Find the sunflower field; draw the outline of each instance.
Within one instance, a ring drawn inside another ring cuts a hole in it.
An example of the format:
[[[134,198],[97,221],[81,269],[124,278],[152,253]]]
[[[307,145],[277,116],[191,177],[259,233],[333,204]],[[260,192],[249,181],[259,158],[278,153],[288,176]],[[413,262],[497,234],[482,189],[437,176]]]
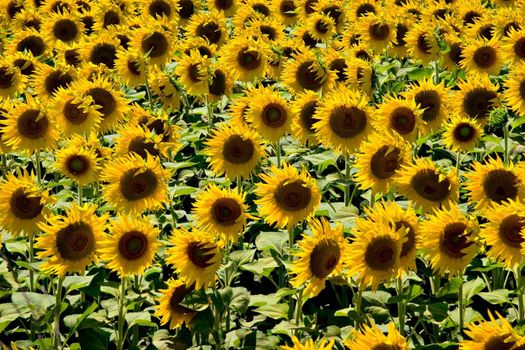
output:
[[[525,0],[0,0],[0,348],[5,349],[106,349],[453,350],[525,350]]]

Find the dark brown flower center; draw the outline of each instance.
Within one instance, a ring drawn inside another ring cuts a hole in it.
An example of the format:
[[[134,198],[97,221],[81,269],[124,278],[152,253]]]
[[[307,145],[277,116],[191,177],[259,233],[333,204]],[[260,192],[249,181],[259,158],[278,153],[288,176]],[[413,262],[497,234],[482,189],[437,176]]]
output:
[[[49,118],[45,115],[41,115],[42,111],[36,110],[31,109],[26,111],[21,114],[17,121],[17,127],[18,131],[23,137],[35,140],[41,138],[45,136],[49,127]]]
[[[495,30],[495,26],[490,24],[480,28],[479,32],[478,30],[478,35],[482,38],[488,40],[492,39],[494,35]]]
[[[181,314],[192,314],[196,312],[180,304],[189,293],[193,290],[193,286],[188,287],[185,285],[180,285],[174,289],[172,294],[170,298],[170,307],[173,312]]]
[[[88,36],[92,34],[94,31],[94,26],[95,20],[92,16],[88,15],[81,17],[81,22],[83,23],[84,27],[84,34],[88,35]]]
[[[187,252],[188,257],[193,264],[200,268],[204,269],[214,264],[211,260],[215,257],[216,253],[215,252],[216,247],[212,244],[208,244],[200,242],[192,242],[188,245]]]
[[[18,188],[12,195],[10,199],[10,209],[12,214],[18,218],[24,220],[30,220],[35,218],[42,212],[43,206],[41,203],[41,197],[39,196],[30,197],[22,188]]]
[[[510,199],[515,199],[518,194],[518,178],[513,172],[501,169],[497,169],[489,172],[485,177],[483,181],[483,187],[484,193],[492,202],[501,203]]]
[[[513,29],[517,31],[521,29],[521,28],[520,24],[514,21],[507,23],[503,28],[503,33],[504,37],[508,37],[510,34],[511,29]]]
[[[244,139],[238,135],[232,135],[224,142],[222,154],[225,160],[231,163],[236,164],[243,164],[248,162],[252,159],[254,152],[254,146],[252,140],[248,139]]]
[[[425,54],[427,54],[427,55],[431,53],[432,46],[429,44],[429,40],[427,38],[427,34],[420,34],[417,40],[417,46],[420,51]]]
[[[92,88],[85,93],[92,97],[94,101],[95,105],[102,107],[98,111],[102,114],[103,118],[107,117],[115,111],[116,107],[116,101],[111,92],[107,91],[106,89],[100,88]]]
[[[478,48],[475,52],[473,58],[476,65],[483,69],[488,68],[495,64],[497,54],[494,48],[490,46],[483,46],[485,47]]]
[[[80,53],[76,50],[74,49],[64,50],[64,58],[67,64],[77,67],[78,66],[82,63],[82,59]]]
[[[267,18],[270,14],[270,9],[266,5],[262,3],[260,3],[252,5],[252,7],[254,11],[263,15]]]
[[[509,350],[514,347],[515,341],[511,340],[506,342],[505,340],[511,336],[511,334],[505,334],[503,335],[496,335],[492,336],[488,339],[484,345],[484,350]]]
[[[452,258],[459,259],[463,258],[466,255],[462,251],[467,248],[473,244],[468,238],[470,234],[466,232],[467,227],[465,223],[459,222],[455,222],[446,225],[444,229],[440,238],[440,249],[443,253]]]
[[[182,0],[178,2],[180,8],[178,12],[180,17],[183,19],[189,19],[195,12],[195,6],[191,0]]]
[[[399,22],[396,26],[396,36],[395,34],[396,41],[394,44],[395,47],[401,47],[406,45],[406,41],[405,39],[409,29],[407,26]]]
[[[365,260],[367,267],[374,270],[385,271],[395,268],[396,255],[395,257],[396,242],[392,238],[388,237],[376,237],[369,243],[366,249],[365,254]]]
[[[383,146],[373,155],[371,159],[370,166],[371,171],[374,176],[380,179],[387,179],[393,176],[400,167],[400,161],[401,149],[396,147],[388,146]]]
[[[7,5],[7,13],[9,18],[12,19],[19,13],[24,9],[24,6],[16,1],[14,0],[12,1],[10,1]]]
[[[286,17],[292,18],[296,16],[296,10],[297,8],[293,0],[285,0],[281,1],[279,9],[281,14]]]
[[[113,69],[115,65],[116,55],[116,48],[114,45],[107,43],[101,43],[95,45],[91,51],[90,56],[90,62],[96,65],[105,64],[108,68]]]
[[[520,248],[522,244],[525,240],[521,233],[522,230],[525,225],[524,219],[515,213],[504,218],[501,222],[498,229],[498,234],[501,239],[505,244],[514,248]]]
[[[132,59],[128,59],[127,64],[128,71],[132,74],[136,76],[141,76],[140,65],[138,62]]]
[[[415,248],[416,242],[416,238],[415,231],[411,224],[403,220],[395,222],[395,230],[403,229],[405,233],[407,240],[403,243],[400,255],[401,258],[408,256]]]
[[[318,3],[318,0],[306,0],[304,4],[304,7],[306,14],[310,14],[314,12],[315,12],[314,6]]]
[[[427,200],[434,202],[440,202],[446,199],[450,196],[450,188],[451,184],[448,178],[445,178],[440,181],[440,176],[434,170],[430,169],[423,169],[414,174],[411,180],[411,186],[417,194]]]
[[[377,41],[381,41],[385,40],[389,37],[390,33],[390,29],[388,25],[387,24],[379,23],[375,23],[369,26],[369,34],[372,39]]]
[[[89,169],[89,161],[85,156],[81,155],[76,155],[69,157],[66,161],[66,166],[69,172],[76,176],[79,175],[85,174]]]
[[[56,247],[62,259],[73,261],[77,261],[87,257],[94,253],[95,242],[94,241],[94,235],[91,227],[82,221],[70,224],[58,232],[56,236]]]
[[[336,135],[342,138],[351,138],[361,134],[365,130],[367,123],[367,116],[365,112],[357,107],[338,106],[333,109],[330,115],[329,123],[332,130]]]
[[[488,117],[492,108],[493,104],[492,100],[494,100],[497,96],[496,92],[482,88],[476,88],[466,93],[463,103],[463,108],[469,117],[476,119],[483,119]]]
[[[514,54],[521,59],[525,59],[525,37],[521,37],[523,38],[519,38],[514,45]]]
[[[148,153],[153,156],[158,156],[161,152],[155,147],[155,143],[149,140],[145,137],[140,136],[132,139],[129,144],[128,148],[128,152],[137,154],[141,157],[145,159]]]
[[[309,133],[314,134],[315,132],[313,125],[316,121],[314,118],[314,116],[318,103],[317,101],[309,101],[301,108],[300,115],[300,120],[304,130],[307,130]]]
[[[168,41],[165,35],[159,32],[154,32],[144,37],[141,43],[142,52],[149,53],[149,57],[154,58],[160,57],[167,53],[168,47]]]
[[[277,188],[274,193],[274,198],[278,206],[286,210],[291,211],[299,211],[307,208],[310,203],[312,194],[310,188],[301,180],[297,180],[290,183],[284,182],[284,184],[280,184]]]
[[[258,68],[261,64],[261,61],[259,53],[255,50],[250,49],[249,47],[244,47],[246,48],[241,49],[238,54],[237,57],[237,61],[239,65],[243,68],[247,70],[254,70]]]
[[[476,11],[472,10],[473,11],[467,11],[469,12],[465,13],[462,19],[464,25],[472,24],[477,20],[481,18],[481,14]]]
[[[340,24],[343,18],[343,13],[342,9],[337,6],[332,6],[325,7],[321,12],[321,13],[328,16],[333,19],[336,25]]]
[[[134,168],[125,172],[120,179],[120,189],[123,196],[129,201],[137,201],[148,197],[154,193],[158,186],[158,180],[156,174],[150,169]]]
[[[8,67],[3,66],[5,67],[0,67],[0,89],[8,89],[12,87],[13,85],[13,81],[15,77],[15,72],[11,73],[8,71]]]
[[[103,21],[103,26],[105,29],[110,26],[115,26],[119,24],[121,22],[119,14],[115,11],[111,10],[109,10],[104,14]]]
[[[233,6],[233,0],[215,0],[215,4],[216,8],[221,10],[225,11],[229,9]]]
[[[523,79],[520,81],[519,90],[519,94],[522,100],[525,100],[525,79]]]
[[[39,56],[43,54],[46,48],[46,46],[42,38],[38,36],[34,35],[29,35],[18,42],[16,46],[16,51],[22,52],[27,51],[32,53],[35,57]]]
[[[472,141],[476,135],[476,130],[471,124],[462,122],[455,126],[453,134],[454,135],[454,139],[460,142],[466,143]]]
[[[287,113],[285,109],[282,105],[275,103],[271,103],[266,105],[263,110],[261,116],[263,121],[265,125],[271,128],[278,128],[282,126],[286,123],[288,117]]]
[[[302,39],[305,45],[310,48],[315,48],[317,44],[319,41],[312,36],[309,32],[304,32]]]
[[[316,62],[312,61],[306,61],[301,64],[298,68],[296,74],[296,80],[303,88],[307,90],[316,91],[320,89],[323,85],[324,81],[324,74],[318,77],[318,71],[315,67]]]
[[[53,35],[58,39],[64,42],[69,42],[73,40],[77,37],[79,31],[77,26],[75,22],[69,19],[62,19],[57,21],[53,27]]]
[[[391,113],[391,125],[393,129],[397,132],[402,135],[410,134],[414,130],[416,122],[416,117],[414,113],[410,108],[404,107],[398,107]]]
[[[69,73],[58,70],[52,72],[46,77],[45,82],[45,88],[47,93],[51,95],[57,92],[58,88],[67,88],[72,81],[73,83],[73,79]]]
[[[448,54],[449,59],[457,65],[460,63],[463,58],[462,56],[463,50],[460,43],[454,43],[450,45],[450,50]]]
[[[165,16],[168,17],[170,16],[172,10],[169,4],[169,3],[166,2],[162,0],[155,0],[150,3],[150,4],[148,8],[149,13],[152,17],[156,18]]]
[[[212,44],[217,44],[219,41],[221,37],[222,32],[218,24],[214,22],[210,22],[206,23],[203,23],[198,26],[196,30],[196,32],[198,36],[206,39]]]
[[[375,14],[376,12],[376,10],[372,3],[365,3],[361,5],[356,9],[356,17],[363,17],[371,13],[371,14]]]
[[[316,277],[322,279],[326,278],[335,268],[339,262],[341,257],[341,251],[337,242],[331,239],[324,239],[318,242],[312,251],[310,257],[310,261],[309,265],[311,273]]]
[[[391,345],[391,344],[382,343],[380,344],[375,345],[369,350],[401,350],[400,346],[395,344]]]
[[[13,65],[19,68],[22,74],[26,76],[28,76],[32,75],[35,69],[34,65],[30,60],[22,58],[18,58],[13,61]]]
[[[225,94],[227,89],[226,82],[226,76],[224,72],[220,70],[215,70],[214,75],[211,79],[211,83],[209,86],[209,90],[210,94],[217,96],[221,96]]]
[[[437,119],[441,108],[441,98],[439,94],[436,90],[425,90],[417,93],[414,99],[417,105],[418,103],[423,111],[422,119],[427,122],[431,122]]]
[[[332,61],[329,66],[330,69],[336,72],[337,78],[336,80],[339,82],[343,82],[347,80],[348,78],[347,73],[346,75],[346,70],[348,66],[345,60],[341,58],[339,58]]]
[[[118,246],[119,252],[121,256],[128,260],[134,260],[143,257],[147,250],[148,246],[148,241],[147,237],[143,232],[137,231],[130,231],[123,234],[119,241]]]
[[[223,226],[229,226],[235,224],[241,215],[242,213],[241,207],[235,199],[231,198],[220,198],[215,201],[212,206],[212,214],[215,222]]]

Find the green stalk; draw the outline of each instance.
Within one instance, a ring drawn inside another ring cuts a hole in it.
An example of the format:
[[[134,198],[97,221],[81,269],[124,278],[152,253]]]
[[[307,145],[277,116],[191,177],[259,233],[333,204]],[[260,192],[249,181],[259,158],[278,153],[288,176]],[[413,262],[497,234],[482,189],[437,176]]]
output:
[[[505,166],[508,166],[510,162],[509,155],[509,135],[508,124],[506,121],[504,128],[504,162]]]
[[[295,316],[295,321],[296,327],[295,332],[294,332],[296,336],[299,336],[299,329],[302,319],[301,321],[302,311],[302,307],[303,289],[298,290],[296,307]]]
[[[277,160],[277,167],[280,167],[281,165],[281,146],[280,139],[276,141],[275,146],[274,148]]]
[[[356,322],[356,326],[355,328],[359,329],[361,328],[362,320],[361,305],[362,301],[362,297],[364,290],[363,286],[362,285],[358,285],[358,292],[355,304],[355,309],[358,316]]]
[[[137,346],[139,333],[138,325],[134,325],[133,327],[133,331],[132,346],[133,348]],[[140,287],[139,276],[135,274],[134,279],[134,285],[136,290],[140,295]],[[136,304],[135,302],[134,309],[135,313],[140,311],[140,306],[137,302]]]
[[[464,286],[463,280],[462,280],[459,286],[458,291],[458,302],[459,316],[458,333],[461,333],[464,327],[464,311],[465,306],[463,302],[463,284]]]
[[[119,308],[118,321],[118,325],[117,350],[124,350],[124,332],[123,327],[124,329],[125,313],[125,308],[126,286],[126,278],[122,276],[121,283],[121,289],[119,297]]]
[[[399,331],[402,336],[406,335],[405,334],[404,332],[405,320],[405,304],[404,300],[400,300],[398,303],[398,309],[399,327]],[[402,277],[398,277],[397,280],[397,290],[398,296],[403,294],[403,281]]]
[[[514,271],[515,281],[516,279],[516,285],[518,297],[518,322],[522,322],[525,318],[525,313],[523,295],[524,294],[523,290],[523,286],[521,282],[521,277],[520,279],[521,272],[519,268],[517,267]]]
[[[35,152],[35,165],[37,178],[37,182],[39,185],[42,184],[41,164],[40,159],[40,152],[39,150]]]
[[[82,185],[78,184],[78,205],[81,206],[82,206],[83,202],[83,190]]]
[[[294,244],[294,227],[292,226],[290,227],[288,227],[289,241],[290,259],[291,262],[292,260],[292,256],[291,252],[293,248]]]
[[[57,349],[61,348],[60,329],[60,316],[62,297],[62,292],[63,276],[59,277],[57,283],[56,297],[54,315],[54,348]]]
[[[350,188],[350,174],[351,166],[350,155],[345,155],[345,175],[344,179],[345,185],[344,190],[345,188],[344,195],[344,199],[345,207],[348,206],[351,201]]]
[[[152,108],[152,103],[151,92],[149,84],[147,77],[147,73],[146,76],[145,84],[147,96],[150,108]]]
[[[208,124],[209,129],[212,129],[213,127],[213,108],[211,103],[210,103],[207,95],[205,95],[205,102],[207,110]]]

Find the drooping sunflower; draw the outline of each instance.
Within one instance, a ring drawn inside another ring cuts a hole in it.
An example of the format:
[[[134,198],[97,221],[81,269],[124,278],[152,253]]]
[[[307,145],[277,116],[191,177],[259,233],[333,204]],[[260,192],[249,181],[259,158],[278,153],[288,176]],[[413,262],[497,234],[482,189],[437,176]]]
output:
[[[373,74],[373,68],[370,62],[363,59],[355,58],[348,61],[346,71],[345,69],[345,74],[351,87],[360,91],[364,94],[370,97],[373,96],[372,82]]]
[[[240,36],[233,38],[225,45],[221,48],[219,61],[223,66],[228,68],[235,79],[246,81],[254,81],[255,79],[262,78],[265,71],[266,71],[269,54],[269,49],[263,40],[257,40]]]
[[[214,63],[210,68],[208,83],[208,90],[209,94],[207,97],[209,102],[218,101],[224,96],[230,96],[234,85],[234,81],[233,78],[228,70],[220,64]]]
[[[421,207],[424,211],[428,212],[436,208],[448,207],[459,201],[459,183],[456,170],[450,170],[448,173],[437,168],[435,164],[428,158],[417,158],[414,164],[401,166],[394,179],[394,186],[399,192],[410,200],[413,201],[416,207]]]
[[[375,129],[379,132],[384,132],[399,135],[409,142],[413,142],[417,139],[419,131],[425,126],[425,123],[422,119],[422,114],[423,112],[414,100],[405,100],[398,97],[391,96],[384,99],[382,103],[378,107],[373,120]]]
[[[117,272],[121,277],[142,274],[146,268],[150,266],[158,249],[159,244],[157,238],[161,231],[145,218],[120,216],[110,224],[109,234],[104,236],[99,243],[99,248],[98,250],[100,259],[106,262],[106,266],[111,270]]]
[[[509,108],[518,113],[522,116],[525,116],[525,80],[524,76],[525,72],[525,60],[524,63],[518,64],[513,67],[509,76],[505,80],[504,84],[506,88],[503,93],[503,97],[506,101]]]
[[[102,0],[104,1],[99,1],[93,9],[94,23],[94,30],[99,33],[118,25],[122,25],[127,21],[127,17],[123,10],[119,5],[112,1]]]
[[[5,59],[0,60],[0,98],[10,98],[23,91],[26,84],[27,78],[22,74],[20,69]]]
[[[483,133],[483,131],[477,122],[469,118],[454,116],[444,125],[443,141],[446,147],[456,152],[460,152],[461,151],[466,152],[473,149],[479,142]]]
[[[67,273],[79,272],[83,273],[87,267],[98,260],[97,251],[100,246],[100,242],[105,229],[108,213],[101,216],[96,215],[97,207],[91,204],[80,206],[74,204],[71,208],[67,210],[64,215],[57,215],[47,218],[48,223],[40,223],[39,228],[43,231],[43,235],[37,238],[35,245],[36,248],[41,249],[37,254],[38,259],[46,259],[41,266],[42,270],[59,276],[63,276]]]
[[[499,349],[505,350],[510,349],[517,349],[521,348],[517,346],[520,341],[520,336],[514,332],[512,326],[506,319],[496,312],[497,320],[493,315],[489,309],[488,313],[490,321],[483,321],[477,324],[475,323],[467,323],[465,333],[471,340],[462,340],[459,345],[459,350],[476,350]]]
[[[499,46],[499,38],[495,37],[490,40],[474,40],[467,44],[462,53],[463,58],[459,65],[465,69],[467,73],[475,73],[495,75],[499,73],[504,62],[501,53]]]
[[[511,28],[508,33],[508,37],[503,39],[502,46],[502,54],[506,62],[509,62],[512,66],[521,63],[525,63],[525,27],[520,29]]]
[[[471,171],[464,174],[468,181],[464,187],[470,192],[470,200],[476,203],[476,209],[484,212],[495,204],[500,204],[507,201],[520,199],[524,198],[525,192],[525,187],[523,171],[521,166],[511,163],[507,166],[504,165],[501,159],[498,157],[494,159],[490,159],[487,163],[483,164],[479,162],[474,163]]]
[[[155,210],[160,208],[168,201],[167,184],[167,180],[170,176],[170,172],[162,168],[160,161],[156,158],[149,156],[145,159],[135,154],[128,155],[130,156],[117,158],[106,165],[101,176],[101,180],[109,183],[103,189],[103,194],[104,200],[115,207],[118,212],[134,214],[139,214],[146,210]]]
[[[192,228],[191,232],[184,228],[174,230],[170,238],[170,242],[173,246],[166,251],[166,262],[173,266],[179,277],[185,281],[187,285],[194,285],[196,290],[214,285],[217,272],[221,264],[222,255],[220,245],[212,235],[196,228]]]
[[[70,136],[74,134],[89,134],[90,132],[98,130],[101,120],[102,115],[95,106],[93,98],[89,96],[83,98],[76,93],[71,89],[67,89],[59,88],[55,94],[52,104],[52,109],[55,113],[58,129],[63,136]]]
[[[466,217],[457,206],[453,206],[448,209],[436,209],[433,214],[428,216],[427,220],[421,222],[418,228],[419,235],[418,248],[422,249],[429,258],[433,268],[439,275],[443,276],[448,272],[450,277],[463,274],[465,268],[472,260],[477,253],[479,248],[476,242],[479,229],[477,219],[473,216]]]
[[[168,113],[159,109],[153,113],[143,109],[137,104],[133,105],[131,113],[133,118],[130,120],[138,126],[147,130],[151,133],[160,137],[160,142],[159,147],[161,154],[167,153],[171,150],[176,151],[180,145],[179,143],[178,132],[180,129],[177,125],[170,122]]]
[[[312,125],[315,131],[318,139],[325,147],[333,149],[339,153],[348,154],[359,148],[361,144],[369,135],[372,129],[372,118],[370,109],[368,106],[368,98],[355,90],[342,87],[331,92],[321,101],[313,117],[318,120]]]
[[[444,37],[444,39],[449,49],[450,50],[442,55],[442,63],[444,67],[452,71],[459,69],[460,63],[463,58],[463,54],[464,46],[463,41],[458,35],[454,34],[447,33]]]
[[[293,346],[291,347],[286,345],[280,346],[279,350],[332,350],[335,343],[335,339],[329,340],[323,337],[316,342],[313,341],[313,339],[309,339],[303,344],[296,336],[292,336],[292,340]]]
[[[293,59],[287,61],[284,66],[282,71],[281,78],[285,85],[291,89],[295,93],[301,92],[305,90],[316,91],[323,89],[323,93],[329,90],[335,79],[335,72],[331,71],[325,63],[321,61],[310,51],[301,51],[296,54],[292,54]]]
[[[142,27],[134,31],[133,32],[132,46],[138,50],[145,56],[147,56],[149,64],[160,65],[165,63],[172,55],[173,44],[175,40],[172,36],[170,32],[167,31],[159,24]]]
[[[148,79],[152,92],[160,98],[162,103],[162,107],[168,111],[179,111],[181,104],[181,97],[179,92],[176,86],[172,81],[169,75],[159,69],[155,66],[149,76]]]
[[[119,129],[119,133],[115,141],[115,152],[117,156],[124,156],[128,154],[136,154],[145,160],[148,156],[158,157],[165,156],[166,154],[161,147],[162,136],[152,132],[138,125],[126,126]]]
[[[323,58],[330,70],[334,71],[336,74],[335,84],[340,84],[347,85],[349,82],[347,72],[350,63],[352,59],[350,58],[347,50],[338,50],[334,48],[329,48],[324,52]]]
[[[402,165],[408,165],[410,161],[410,145],[404,141],[401,137],[386,133],[388,134],[373,133],[367,140],[361,144],[360,151],[357,155],[355,162],[355,167],[357,168],[357,172],[354,177],[355,181],[359,184],[362,189],[371,189],[373,194],[377,193],[381,193],[385,194],[389,192],[394,177]]]
[[[205,94],[207,95],[209,86],[208,82],[209,78],[208,66],[210,65],[210,61],[208,57],[201,56],[198,51],[194,49],[189,53],[191,54],[181,56],[175,69],[175,73],[179,78],[179,80],[189,95],[198,96]]]
[[[2,129],[3,135],[2,137],[6,145],[17,151],[33,152],[52,148],[55,144],[57,140],[57,132],[50,113],[40,102],[32,98],[31,95],[26,95],[26,101],[17,100],[13,104],[3,123],[5,125]]]
[[[271,142],[276,142],[289,131],[292,119],[288,103],[277,90],[271,87],[262,87],[249,91],[252,97],[251,103],[246,115],[247,120],[261,137]]]
[[[292,262],[289,272],[296,275],[291,281],[293,287],[298,288],[307,283],[304,293],[304,297],[315,297],[324,289],[326,280],[332,276],[336,276],[341,275],[345,261],[344,257],[348,250],[348,243],[343,234],[343,227],[341,223],[338,223],[335,228],[331,227],[329,222],[325,219],[312,219],[308,223],[312,230],[312,235],[303,235],[303,237],[298,243],[298,252],[293,254],[298,258]]]
[[[286,227],[290,228],[299,222],[314,214],[321,201],[321,195],[315,179],[310,176],[304,167],[300,173],[293,167],[288,164],[284,164],[281,169],[274,166],[270,168],[271,175],[265,174],[259,175],[263,182],[256,185],[255,194],[260,198],[254,201],[259,207],[259,214],[264,217],[268,223],[273,224],[280,228]]]
[[[84,29],[83,24],[79,19],[75,13],[53,13],[46,17],[45,16],[42,26],[42,32],[46,41],[53,45],[58,42],[71,43],[80,40],[83,34]]]
[[[381,53],[390,43],[393,33],[393,29],[390,22],[382,16],[377,16],[373,14],[368,14],[359,21],[359,25],[357,29],[363,41],[369,45],[367,46],[377,53]]]
[[[55,66],[53,67],[43,64],[39,65],[32,77],[31,85],[33,86],[38,97],[43,101],[47,101],[48,99],[52,99],[60,88],[66,89],[74,82],[76,73],[75,70],[70,67],[64,66]]]
[[[75,181],[82,186],[96,181],[100,170],[98,164],[96,156],[94,151],[81,148],[79,149],[75,147],[65,147],[56,151],[55,156],[55,169],[65,176]]]
[[[359,332],[354,330],[352,339],[348,339],[344,341],[345,346],[352,350],[375,349],[373,350],[385,349],[408,350],[409,348],[406,341],[397,329],[394,322],[390,322],[388,325],[388,331],[386,336],[374,323],[371,327],[367,325],[363,325],[363,331]]]
[[[459,81],[457,85],[460,90],[455,93],[453,100],[453,107],[458,115],[474,119],[479,122],[480,126],[484,126],[488,121],[490,113],[497,105],[498,91],[498,85],[492,83],[486,75],[481,76],[477,75],[474,75],[469,77],[468,81]]]
[[[318,143],[314,127],[313,126],[316,120],[314,117],[319,104],[319,96],[316,92],[310,91],[304,92],[296,95],[296,99],[291,103],[292,121],[291,127],[294,138],[301,142],[303,144],[314,145]]]
[[[431,24],[423,22],[412,27],[408,32],[405,39],[407,43],[409,55],[415,59],[422,62],[423,64],[427,64],[431,61],[438,59],[439,49],[438,42]]]
[[[246,225],[247,219],[253,217],[247,213],[248,208],[245,202],[245,194],[238,191],[219,187],[211,183],[206,189],[197,195],[193,210],[198,226],[209,233],[217,235],[221,235],[224,241],[237,241],[242,234]]]
[[[220,176],[224,174],[228,178],[233,180],[237,177],[246,178],[255,171],[257,165],[261,159],[267,156],[264,146],[259,137],[253,130],[241,124],[224,125],[214,131],[211,139],[205,142],[204,154],[212,159],[209,160],[212,172],[216,175]]]
[[[117,53],[117,57],[115,61],[115,66],[116,70],[123,81],[129,86],[134,87],[139,86],[146,83],[147,77],[147,72],[146,63],[144,59],[143,55],[136,51],[132,50],[119,50]]]
[[[226,24],[226,19],[223,12],[219,11],[212,11],[210,12],[201,12],[194,15],[186,28],[189,34],[196,37],[200,37],[206,39],[210,44],[214,44],[219,46],[224,43],[228,35]]]
[[[357,282],[362,289],[371,286],[373,290],[376,290],[381,282],[387,282],[397,273],[399,266],[399,259],[404,239],[404,234],[401,227],[397,230],[383,221],[379,221],[374,223],[369,229],[356,236],[355,240],[351,243],[346,258],[346,263],[349,267],[348,276],[357,275]]]
[[[304,46],[311,50],[315,50],[318,44],[322,43],[321,42],[314,38],[309,31],[307,27],[303,24],[300,24],[295,27],[295,29],[293,33],[293,38],[297,44],[298,45]]]
[[[101,120],[99,128],[102,133],[115,129],[124,119],[125,114],[128,110],[128,100],[124,96],[122,91],[116,88],[114,84],[106,77],[102,75],[98,75],[91,81],[85,79],[79,80],[72,86],[71,90],[79,93],[80,96],[89,97],[93,100],[94,104],[98,106],[97,111],[101,113]]]
[[[180,279],[170,279],[167,283],[167,288],[159,291],[163,294],[157,300],[158,303],[155,307],[155,314],[160,320],[160,325],[166,325],[169,321],[169,329],[175,329],[181,327],[185,324],[188,327],[190,327],[190,322],[197,313],[197,312],[186,307],[181,304],[185,297],[193,291],[194,286],[189,286]]]
[[[0,209],[3,214],[0,218],[0,226],[5,230],[13,234],[15,237],[22,233],[28,235],[32,235],[38,231],[38,224],[44,221],[44,216],[49,212],[48,205],[53,202],[47,191],[42,189],[38,186],[34,175],[22,171],[18,176],[13,172],[9,172],[4,180],[0,185]]]
[[[436,84],[430,79],[426,79],[418,81],[417,85],[413,85],[402,95],[408,100],[413,100],[419,107],[422,111],[421,119],[425,122],[423,128],[430,132],[431,131],[438,131],[441,127],[443,123],[448,117],[449,97],[450,92],[445,86],[444,81]]]

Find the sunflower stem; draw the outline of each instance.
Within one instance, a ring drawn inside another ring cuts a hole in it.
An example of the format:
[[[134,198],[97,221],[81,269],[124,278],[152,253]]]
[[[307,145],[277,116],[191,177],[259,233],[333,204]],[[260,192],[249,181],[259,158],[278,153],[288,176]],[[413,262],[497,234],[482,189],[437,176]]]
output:
[[[2,154],[1,156],[2,168],[2,173],[5,174],[7,173],[7,156],[6,154]]]
[[[458,180],[460,180],[461,163],[461,152],[458,151],[457,153],[456,166]]]
[[[123,327],[124,329],[125,311],[125,307],[126,285],[126,278],[123,276],[121,280],[121,289],[119,297],[119,304],[118,327],[118,337],[117,350],[123,350],[124,346],[124,332]]]
[[[138,325],[134,325],[133,328],[132,348],[134,348],[137,346],[139,333]],[[140,285],[139,276],[135,274],[134,279],[134,286],[137,292],[140,296]],[[140,305],[136,302],[134,306],[134,311],[139,313],[140,309]]]
[[[463,329],[464,325],[464,312],[463,293],[463,284],[464,286],[463,279],[462,280],[458,288],[458,304],[459,316],[458,333],[461,333]]]
[[[404,300],[400,300],[398,303],[398,311],[399,327],[399,331],[402,336],[404,336],[405,332],[404,333],[405,321],[405,305]],[[403,280],[401,276],[400,275],[397,279],[397,292],[398,296],[402,295],[403,291]]]
[[[504,162],[505,166],[508,166],[510,162],[509,155],[509,135],[508,124],[506,121],[504,128]]]
[[[276,141],[275,146],[275,152],[277,160],[277,167],[280,167],[281,165],[281,146],[280,139]]]
[[[30,234],[29,235],[29,253],[28,251],[29,257],[29,262],[31,266],[31,267],[29,271],[29,288],[30,292],[34,292],[35,288],[34,275],[33,266],[31,265],[35,262],[34,255],[34,234],[32,233]]]
[[[521,282],[521,271],[519,267],[514,268],[514,274],[516,282],[517,293],[518,301],[518,322],[522,322],[525,318],[525,313],[523,295],[523,286]]]
[[[356,327],[354,327],[358,329],[361,328],[362,320],[361,307],[362,297],[364,290],[363,286],[362,285],[358,285],[358,292],[357,297],[355,303],[355,310],[357,314]]]
[[[291,226],[289,228],[288,226],[289,242],[289,248],[290,252],[289,253],[290,257],[290,261],[292,261],[293,257],[291,252],[293,248],[294,244],[294,228],[295,227]]]
[[[208,95],[205,95],[205,102],[207,110],[208,124],[209,129],[212,129],[213,127],[213,110],[212,105],[209,101]]]
[[[303,294],[303,290],[302,288],[298,291],[297,298],[296,308],[295,317],[295,322],[296,328],[294,334],[299,337],[299,328],[301,323],[302,309],[303,303],[302,305]]]
[[[57,349],[61,348],[60,329],[60,317],[62,297],[62,290],[63,278],[62,276],[58,278],[57,284],[56,297],[54,315],[54,348]]]
[[[150,108],[152,108],[152,103],[151,92],[147,76],[147,73],[146,76],[145,84],[147,96]]]
[[[78,184],[78,205],[81,206],[82,206],[83,202],[83,190],[82,185]]]
[[[35,164],[34,164],[36,171],[37,178],[37,182],[40,186],[42,182],[41,166],[40,159],[40,152],[38,149],[35,153]]]
[[[350,174],[351,166],[350,155],[346,155],[345,158],[345,175],[344,179],[345,185],[344,190],[345,188],[344,197],[344,201],[345,207],[349,205],[351,201],[350,186],[351,186],[350,179]],[[353,192],[352,195],[353,197]]]
[[[434,84],[438,85],[440,81],[439,76],[439,66],[437,62],[438,61],[434,61]]]

